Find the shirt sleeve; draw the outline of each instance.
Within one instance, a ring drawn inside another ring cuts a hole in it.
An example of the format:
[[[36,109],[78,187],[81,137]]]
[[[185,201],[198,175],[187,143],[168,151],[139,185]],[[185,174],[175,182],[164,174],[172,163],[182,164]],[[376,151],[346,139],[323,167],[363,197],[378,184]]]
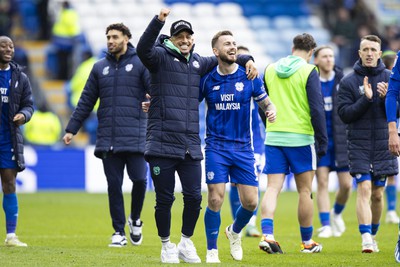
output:
[[[265,90],[264,84],[260,78],[261,77],[258,77],[252,81],[253,87],[253,95],[252,95],[255,101],[258,102],[268,97],[268,96]]]
[[[318,155],[321,156],[325,154],[327,150],[328,139],[327,134],[325,113],[323,100],[321,90],[321,86],[319,77],[317,71],[314,69],[310,74],[307,81],[306,88],[307,96],[309,104],[310,109],[311,121],[313,127],[316,140],[317,150]]]

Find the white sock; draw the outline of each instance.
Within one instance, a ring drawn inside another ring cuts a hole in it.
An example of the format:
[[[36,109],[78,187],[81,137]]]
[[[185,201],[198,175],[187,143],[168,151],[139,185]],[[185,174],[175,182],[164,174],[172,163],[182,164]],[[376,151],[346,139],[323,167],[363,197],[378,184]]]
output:
[[[365,233],[361,235],[362,239],[362,242],[365,243],[372,243],[372,237],[370,233]]]
[[[270,240],[275,241],[274,236],[273,234],[267,234],[266,237],[267,240]]]
[[[257,218],[254,214],[250,219],[248,223],[249,226],[256,226],[256,220]]]
[[[181,242],[184,243],[185,243],[185,242],[190,240],[190,237],[188,237],[182,234],[181,237]]]
[[[17,235],[14,233],[7,233],[6,238],[9,239],[13,238]]]

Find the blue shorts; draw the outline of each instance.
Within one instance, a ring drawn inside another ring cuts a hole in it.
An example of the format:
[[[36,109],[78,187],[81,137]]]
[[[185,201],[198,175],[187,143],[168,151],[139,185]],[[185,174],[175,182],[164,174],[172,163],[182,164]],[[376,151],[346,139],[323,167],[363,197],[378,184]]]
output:
[[[17,164],[15,158],[14,153],[10,151],[8,152],[0,151],[0,169],[15,169],[17,168]]]
[[[209,184],[226,183],[230,182],[233,183],[254,186],[258,186],[258,180],[255,168],[255,160],[253,151],[245,151],[241,152],[233,151],[227,151],[207,149],[206,148],[205,155],[206,183]]]
[[[332,147],[328,147],[328,149],[327,154],[320,159],[317,164],[317,167],[327,167],[331,170],[329,171],[343,172],[347,172],[349,171],[349,167],[338,168],[336,167],[335,158],[335,151],[333,145]]]
[[[287,175],[291,172],[295,174],[302,173],[308,171],[316,170],[316,164],[317,158],[315,150],[314,144],[300,147],[286,147],[274,146],[266,145],[266,164],[265,174],[280,174],[282,173]]]
[[[356,181],[357,184],[364,181],[368,180],[372,182],[375,186],[382,187],[384,187],[386,184],[387,176],[383,175],[377,176],[371,176],[371,174],[355,174],[353,177]]]

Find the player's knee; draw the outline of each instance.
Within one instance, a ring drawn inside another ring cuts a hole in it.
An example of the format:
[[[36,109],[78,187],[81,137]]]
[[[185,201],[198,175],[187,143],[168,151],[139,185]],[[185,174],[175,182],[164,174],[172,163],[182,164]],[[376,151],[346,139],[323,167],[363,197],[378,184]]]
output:
[[[4,194],[11,194],[16,192],[16,186],[14,181],[3,181],[2,184],[2,189]]]
[[[383,201],[383,193],[380,191],[378,190],[376,190],[372,192],[371,197],[371,201],[377,203],[375,202],[379,202]]]
[[[213,210],[219,210],[222,205],[223,201],[224,200],[220,197],[218,196],[214,196],[210,197],[209,195],[208,202],[208,206]]]

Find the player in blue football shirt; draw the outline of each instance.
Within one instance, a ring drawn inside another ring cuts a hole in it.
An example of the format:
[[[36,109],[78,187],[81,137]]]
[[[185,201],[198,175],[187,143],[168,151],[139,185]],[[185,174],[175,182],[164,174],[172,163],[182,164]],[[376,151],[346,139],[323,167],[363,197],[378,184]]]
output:
[[[392,69],[385,101],[386,113],[389,131],[389,149],[392,154],[398,157],[400,156],[400,143],[396,121],[397,121],[397,105],[399,101],[400,89],[400,62],[398,59],[400,55],[400,51],[399,51],[395,60],[394,66]],[[400,223],[399,226],[399,236],[398,241],[395,248],[395,260],[400,263]]]
[[[253,99],[251,107],[251,131],[252,141],[254,152],[255,162],[255,166],[257,173],[257,177],[260,177],[265,160],[264,153],[265,148],[264,144],[265,132],[265,127],[264,127],[258,112],[258,106]],[[237,187],[233,184],[231,184],[229,195],[232,217],[235,218],[236,212],[240,206],[240,201]],[[245,233],[249,237],[259,237],[262,235],[258,230],[256,224],[258,207],[253,213],[253,215],[247,225]],[[245,54],[250,55],[250,52],[248,48],[243,46],[237,46],[237,54]]]
[[[220,211],[224,199],[225,189],[225,184],[229,182],[235,183],[238,188],[241,204],[236,213],[234,222],[226,228],[225,233],[230,242],[230,251],[234,260],[241,260],[243,256],[240,233],[253,215],[258,203],[258,181],[254,167],[254,153],[252,147],[250,129],[250,113],[252,96],[264,111],[269,122],[274,122],[276,117],[275,107],[270,101],[260,78],[253,80],[248,80],[244,69],[236,64],[237,50],[236,43],[230,31],[220,31],[212,39],[213,54],[218,58],[218,66],[202,78],[200,86],[200,100],[205,99],[207,104],[205,161],[206,171],[206,180],[208,187],[208,205],[204,216],[207,244],[207,250],[206,263],[219,263],[217,241],[221,222]]]
[[[27,76],[21,71],[21,67],[12,61],[14,54],[14,45],[12,40],[6,36],[0,36],[0,173],[3,196],[3,209],[5,213],[6,229],[6,234],[5,245],[12,247],[27,247],[26,243],[21,242],[15,234],[17,225],[18,213],[18,204],[16,192],[16,174],[24,169],[23,144],[23,138],[20,126],[29,121],[33,113],[33,104],[31,87]]]

